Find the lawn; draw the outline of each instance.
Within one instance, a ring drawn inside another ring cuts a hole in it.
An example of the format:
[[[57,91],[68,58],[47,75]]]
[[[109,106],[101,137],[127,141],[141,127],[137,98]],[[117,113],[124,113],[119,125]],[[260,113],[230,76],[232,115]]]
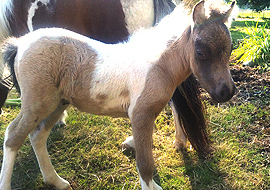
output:
[[[153,147],[156,170],[155,179],[165,189],[265,189],[270,188],[270,170],[269,150],[261,142],[270,136],[269,125],[264,123],[260,125],[261,120],[270,122],[269,115],[270,109],[262,109],[250,102],[246,102],[234,107],[235,98],[231,102],[217,106],[207,102],[207,117],[209,125],[210,136],[215,150],[212,156],[207,159],[200,159],[194,150],[176,152],[172,143],[174,139],[174,130],[171,112],[168,107],[161,113],[156,122]],[[71,107],[68,111],[69,116],[65,127],[56,126],[52,131],[48,141],[48,149],[54,166],[59,175],[69,181],[74,189],[140,189],[139,179],[137,174],[135,160],[133,154],[123,152],[120,145],[131,133],[129,119],[102,117],[80,112],[76,109]],[[11,186],[15,189],[33,190],[37,189],[48,190],[53,188],[44,184],[35,156],[27,139],[17,155]],[[0,117],[0,128],[1,144],[3,143],[4,133],[7,124],[15,118],[19,111],[18,107],[4,107],[4,113]],[[1,148],[0,156],[3,156]]]
[[[154,135],[153,149],[156,169],[154,179],[165,189],[187,189],[202,190],[214,189],[218,190],[261,189],[270,189],[270,108],[269,104],[270,100],[269,90],[270,78],[268,73],[261,75],[250,68],[240,79],[236,81],[239,92],[230,102],[216,105],[203,94],[204,102],[207,107],[206,117],[208,122],[210,138],[215,149],[212,155],[206,159],[199,158],[195,150],[189,150],[177,152],[174,148],[172,143],[174,139],[174,126],[170,108],[166,107],[156,120],[156,127]],[[74,189],[78,190],[91,189],[140,189],[140,185],[134,157],[132,153],[122,151],[120,145],[131,133],[131,127],[128,119],[105,117],[97,116],[80,112],[76,108],[70,107],[68,111],[67,125],[63,127],[58,126],[54,127],[48,140],[48,149],[53,164],[59,175],[69,181]],[[44,184],[34,153],[27,139],[19,151],[16,160],[12,181],[12,188],[18,190],[50,190],[54,188]],[[0,144],[3,144],[5,129],[20,111],[19,107],[13,107],[6,106],[0,116]],[[237,46],[237,41],[245,36],[246,23],[257,21],[251,20],[237,20],[232,26],[231,32],[235,46]],[[239,67],[234,77],[234,80],[244,68]],[[0,162],[2,159],[2,146],[0,151]]]

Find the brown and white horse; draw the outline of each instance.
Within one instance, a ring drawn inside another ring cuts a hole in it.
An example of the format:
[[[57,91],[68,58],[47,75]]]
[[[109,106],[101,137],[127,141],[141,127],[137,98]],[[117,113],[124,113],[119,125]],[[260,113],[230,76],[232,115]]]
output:
[[[2,0],[0,6],[0,42],[9,36],[14,36],[18,37],[36,29],[44,27],[59,27],[68,29],[79,33],[94,39],[107,43],[115,43],[127,40],[129,35],[141,27],[148,28],[159,22],[163,17],[172,11],[175,7],[171,0],[101,0]],[[200,93],[197,86],[197,82],[193,75],[192,75],[177,88],[173,96],[170,104],[172,108],[174,116],[176,131],[176,136],[175,145],[177,149],[186,147],[187,137],[195,149],[201,154],[206,155],[209,149],[209,144],[203,112],[203,107],[199,95]],[[6,99],[9,90],[4,83],[0,81],[0,111]],[[125,141],[126,145],[132,144],[132,141]],[[0,77],[3,70],[0,65]]]
[[[70,104],[83,111],[95,114],[125,117],[129,117],[131,121],[137,164],[142,190],[163,189],[153,181],[154,161],[152,151],[152,140],[153,128],[155,119],[169,101],[177,87],[192,73],[197,77],[201,84],[217,102],[223,102],[228,100],[234,95],[235,87],[230,74],[229,65],[232,43],[230,33],[225,24],[228,20],[234,4],[222,11],[218,7],[207,5],[202,1],[195,6],[191,17],[180,4],[169,16],[163,19],[158,25],[150,29],[137,31],[127,42],[112,45],[103,43],[64,29],[55,28],[38,30],[17,39],[12,37],[4,43],[3,50],[4,61],[11,67],[15,69],[15,74],[21,89],[21,98],[22,104],[21,111],[17,117],[8,127],[5,134],[4,151],[0,180],[0,190],[11,190],[11,177],[16,154],[28,134],[39,163],[45,182],[55,186],[59,189],[70,189],[69,183],[58,175],[52,167],[46,147],[47,138],[52,127],[62,113]]]

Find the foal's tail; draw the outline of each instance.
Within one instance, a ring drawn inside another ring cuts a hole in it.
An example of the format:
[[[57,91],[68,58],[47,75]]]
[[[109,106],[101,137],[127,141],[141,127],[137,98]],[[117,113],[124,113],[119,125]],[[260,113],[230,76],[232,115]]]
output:
[[[190,142],[194,148],[199,154],[203,156],[207,156],[211,151],[211,147],[209,137],[208,139],[207,127],[204,115],[204,107],[200,98],[200,92],[198,83],[195,77],[192,74],[188,79],[181,84],[175,91],[174,96],[173,94],[172,100],[178,113],[179,120]]]
[[[18,47],[17,44],[17,39],[15,38],[9,38],[9,39],[5,41],[2,45],[1,54],[2,52],[3,63],[0,64],[4,64],[3,68],[7,68],[5,73],[3,75],[1,80],[0,81],[0,88],[1,88],[8,91],[12,89],[11,88],[15,85],[17,89],[18,87],[18,83],[15,74],[14,67],[15,57],[17,54]],[[0,109],[2,107],[1,105]]]

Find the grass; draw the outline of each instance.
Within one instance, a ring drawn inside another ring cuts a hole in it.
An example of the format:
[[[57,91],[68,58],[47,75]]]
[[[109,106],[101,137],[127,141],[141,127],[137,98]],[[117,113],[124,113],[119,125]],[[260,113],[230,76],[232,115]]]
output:
[[[239,45],[239,41],[240,43],[242,40],[250,35],[250,31],[252,31],[253,27],[255,27],[257,24],[257,28],[261,28],[265,26],[265,21],[262,19],[236,19],[232,24],[230,30],[234,47],[235,50]],[[265,28],[267,32],[268,30],[269,32],[270,25]]]
[[[172,144],[174,137],[174,132],[172,116],[169,108],[165,109],[158,118],[156,122],[156,130],[154,136],[154,143],[153,147],[156,169],[155,180],[159,182],[164,189],[265,189],[270,188],[270,161],[266,154],[261,153],[262,147],[254,141],[255,138],[259,139],[264,137],[263,132],[253,133],[249,132],[254,126],[259,117],[262,117],[262,111],[258,109],[253,104],[244,104],[237,107],[224,106],[222,109],[208,104],[208,112],[207,117],[210,123],[211,138],[215,149],[213,156],[208,159],[200,159],[197,155],[195,151],[190,151],[176,152]],[[54,166],[59,175],[63,177],[71,183],[74,189],[140,189],[139,179],[137,174],[135,160],[132,155],[124,154],[120,147],[121,143],[131,134],[130,125],[128,119],[118,119],[107,117],[101,117],[80,112],[74,108],[68,108],[69,116],[67,120],[67,126],[63,127],[56,126],[53,130],[48,140],[48,149]],[[26,141],[19,152],[17,157],[12,180],[12,187],[15,189],[26,189],[30,190],[39,189],[53,189],[49,186],[46,186],[43,182],[34,153],[30,147],[29,140]],[[1,144],[3,143],[4,133],[6,126],[19,113],[19,108],[7,107],[4,110],[4,114],[0,116],[0,128]],[[2,155],[2,150],[0,150],[0,158]]]
[[[256,18],[254,19],[261,18],[270,18],[270,11],[268,10],[263,11],[259,12],[257,12],[250,10],[243,10],[239,12],[238,17],[239,18],[247,18],[252,19]]]

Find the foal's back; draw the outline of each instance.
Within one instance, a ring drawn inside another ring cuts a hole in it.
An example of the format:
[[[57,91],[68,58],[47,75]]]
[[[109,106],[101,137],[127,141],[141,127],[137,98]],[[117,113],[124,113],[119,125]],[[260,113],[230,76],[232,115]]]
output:
[[[142,68],[137,66],[132,62],[125,62],[129,56],[124,54],[121,57],[121,51],[118,50],[125,44],[109,45],[96,41],[66,30],[60,29],[41,29],[19,39],[17,61],[15,65],[18,81],[22,91],[22,99],[24,94],[38,94],[36,97],[44,96],[44,93],[53,94],[59,98],[55,98],[56,103],[63,98],[81,110],[95,114],[117,116],[127,116],[131,95],[135,92],[142,91],[147,64]],[[130,78],[133,78],[133,84],[131,92]],[[136,78],[132,77],[134,71]],[[37,102],[43,100],[33,100]],[[32,88],[28,89],[30,85]]]

